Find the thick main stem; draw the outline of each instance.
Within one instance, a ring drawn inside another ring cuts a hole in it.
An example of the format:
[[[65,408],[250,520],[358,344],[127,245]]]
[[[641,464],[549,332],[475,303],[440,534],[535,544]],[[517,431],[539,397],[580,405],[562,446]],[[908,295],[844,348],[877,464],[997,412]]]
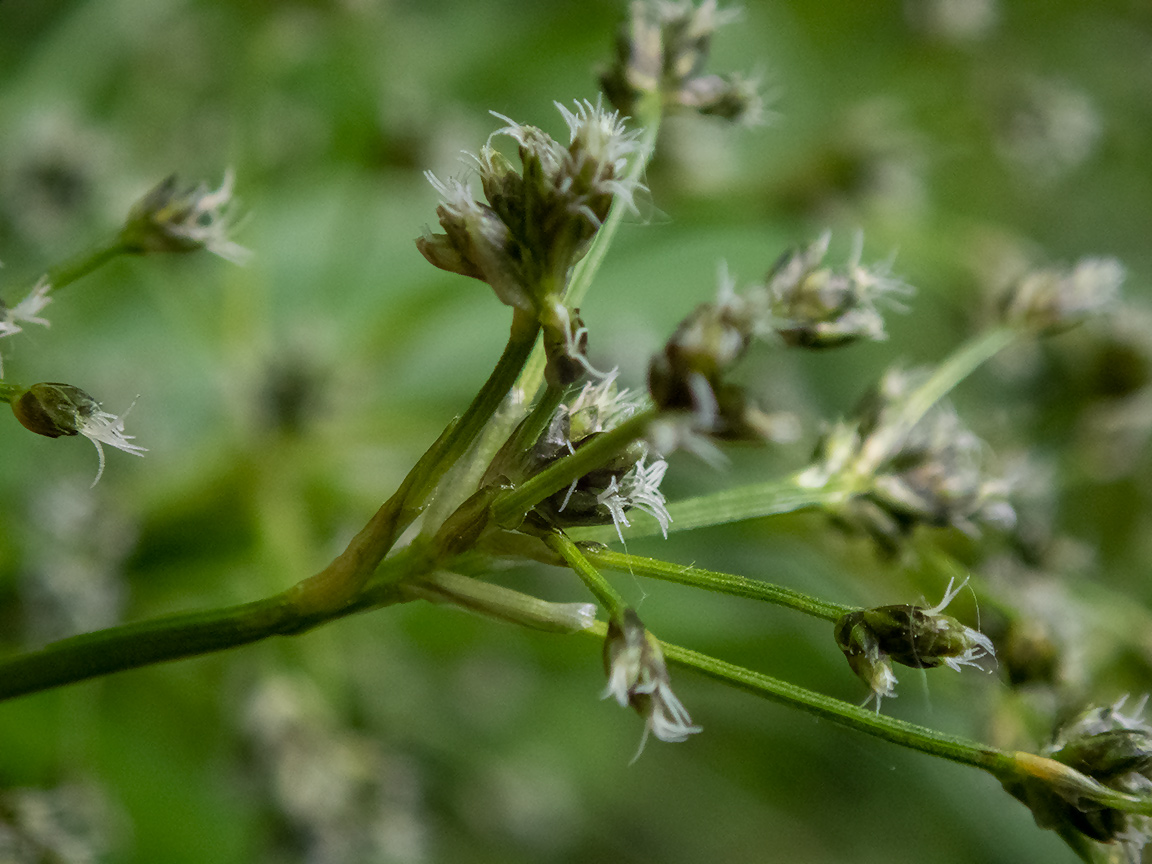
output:
[[[468,449],[497,409],[519,375],[535,343],[540,328],[533,316],[516,309],[509,339],[496,367],[462,416],[450,424],[409,473],[397,491],[381,507],[338,557],[322,571],[290,589],[296,603],[319,610],[334,609],[352,600],[384,559],[406,528],[420,515],[436,485],[448,470]]]
[[[335,611],[303,611],[287,593],[240,605],[202,612],[172,615],[59,640],[38,650],[0,660],[0,701],[135,668],[236,648],[278,635],[295,635],[354,612],[408,601],[395,585],[382,585],[360,594],[355,601]]]

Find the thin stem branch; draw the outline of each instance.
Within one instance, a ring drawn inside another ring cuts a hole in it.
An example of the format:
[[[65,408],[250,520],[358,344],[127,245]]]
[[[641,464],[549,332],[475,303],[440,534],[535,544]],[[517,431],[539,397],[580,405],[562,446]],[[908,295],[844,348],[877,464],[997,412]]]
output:
[[[1011,328],[1001,326],[992,328],[979,333],[963,344],[934,369],[929,378],[915,390],[903,404],[898,424],[907,433],[918,423],[931,408],[981,365],[1019,338],[1020,332]]]
[[[612,619],[619,619],[629,606],[623,598],[587,559],[581,549],[574,542],[559,530],[548,535],[545,541],[549,547],[559,554],[577,574],[596,598],[605,608]]]
[[[601,548],[582,547],[583,554],[589,562],[601,568],[653,578],[740,597],[762,601],[796,610],[812,616],[834,622],[842,616],[859,608],[821,600],[788,588],[731,574],[674,564],[660,560],[616,552]]]
[[[51,291],[55,292],[87,275],[114,258],[122,254],[128,254],[131,250],[117,237],[109,241],[78,254],[51,268],[45,273],[44,277],[51,287]]]
[[[679,532],[751,519],[825,507],[840,503],[848,492],[835,484],[816,487],[800,486],[797,473],[783,479],[736,487],[672,503],[668,507],[670,518],[668,533]],[[629,514],[630,526],[622,529],[625,540],[659,534],[662,528],[655,519],[641,513]],[[613,526],[573,529],[569,531],[575,539],[609,543],[619,539]]]

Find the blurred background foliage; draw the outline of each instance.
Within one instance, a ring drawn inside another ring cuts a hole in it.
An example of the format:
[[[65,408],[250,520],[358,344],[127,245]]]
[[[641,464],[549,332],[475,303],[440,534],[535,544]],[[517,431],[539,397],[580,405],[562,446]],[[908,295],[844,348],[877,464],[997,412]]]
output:
[[[209,256],[118,261],[58,296],[50,330],[34,328],[2,345],[10,380],[73,382],[119,413],[138,397],[128,427],[150,451],[142,461],[111,451],[105,479],[89,491],[97,460],[85,441],[33,438],[14,422],[0,424],[0,645],[8,651],[121,621],[260,598],[323,567],[380,503],[496,362],[508,315],[483,286],[430,268],[412,244],[437,204],[420,172],[460,173],[459,150],[478,148],[497,124],[490,110],[561,133],[553,102],[595,97],[595,68],[607,59],[624,4],[603,1],[235,2],[228,0],[5,0],[0,19],[0,293],[13,302],[43,269],[116,228],[131,202],[169,173],[214,183],[231,166],[249,219],[238,239],[257,254],[243,270]],[[895,257],[893,272],[918,290],[886,342],[804,357],[762,347],[746,371],[765,405],[801,419],[797,443],[735,453],[726,474],[677,455],[666,486],[670,499],[803,465],[823,419],[844,414],[887,365],[933,363],[980,324],[988,288],[1019,260],[1069,262],[1085,254],[1114,254],[1128,266],[1131,311],[1108,327],[1088,327],[994,362],[955,394],[962,416],[1021,477],[1042,478],[1028,510],[1036,548],[991,554],[961,537],[936,537],[1014,604],[1033,610],[1039,638],[1062,659],[1045,681],[905,671],[893,714],[1003,745],[1035,747],[1044,724],[1067,706],[1149,689],[1150,512],[1148,282],[1152,269],[1152,7],[1144,0],[912,0],[882,3],[757,1],[716,40],[713,69],[758,71],[773,99],[767,126],[741,130],[689,117],[668,122],[640,218],[625,226],[584,309],[594,362],[640,387],[648,357],[686,312],[713,292],[719,259],[744,283],[759,278],[785,248],[831,226],[840,256],[863,228],[866,262]],[[231,653],[123,674],[0,705],[0,860],[27,862],[697,862],[1053,862],[1073,856],[987,777],[856,735],[681,673],[676,690],[706,732],[679,746],[653,742],[632,766],[641,722],[598,698],[604,679],[591,641],[533,633],[414,603]],[[944,580],[911,572],[810,514],[632,543],[632,551],[770,579],[847,603],[936,602]],[[772,608],[617,579],[658,635],[853,701],[864,696],[823,624]],[[578,582],[563,572],[523,567],[497,578],[554,600],[583,599]]]

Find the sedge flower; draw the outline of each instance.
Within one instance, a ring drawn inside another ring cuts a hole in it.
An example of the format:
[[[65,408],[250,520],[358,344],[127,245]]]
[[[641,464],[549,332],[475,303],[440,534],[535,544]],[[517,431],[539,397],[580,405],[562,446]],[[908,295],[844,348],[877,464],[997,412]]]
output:
[[[632,208],[632,197],[640,183],[625,176],[629,156],[637,150],[636,132],[627,130],[620,115],[585,100],[571,110],[557,103],[570,135],[566,146],[537,128],[496,115],[507,124],[492,134],[512,138],[518,146],[520,171],[489,142],[473,157],[486,201],[475,200],[468,185],[458,179],[441,180],[429,172],[426,176],[441,197],[437,215],[444,234],[427,233],[416,241],[420,251],[435,267],[488,282],[503,303],[529,312],[549,309],[564,291],[571,268],[581,259],[616,199]]]
[[[18,421],[32,432],[52,438],[81,435],[92,441],[98,453],[99,465],[93,485],[101,478],[105,465],[103,443],[133,455],[142,456],[147,449],[131,442],[134,437],[125,433],[124,420],[131,408],[118,416],[102,410],[100,404],[86,392],[74,386],[60,383],[40,383],[31,387],[11,402],[11,407]]]
[[[15,306],[10,308],[0,300],[0,338],[21,333],[23,324],[36,324],[46,327],[50,326],[50,321],[40,316],[41,311],[51,302],[50,292],[53,287],[45,278],[41,278],[26,297]],[[3,362],[0,356],[0,377],[3,377]]]
[[[666,742],[683,742],[691,735],[702,731],[701,727],[692,724],[691,717],[671,689],[668,671],[658,643],[647,630],[634,610],[626,609],[621,618],[610,621],[604,648],[605,669],[609,679],[602,698],[612,698],[622,707],[630,706],[647,721],[637,757],[642,750],[649,733]]]
[[[234,179],[232,172],[226,171],[220,187],[213,190],[203,183],[193,188],[181,189],[175,175],[171,175],[151,190],[133,206],[121,231],[120,240],[127,250],[136,254],[173,252],[184,253],[204,249],[236,264],[245,264],[252,252],[229,239],[237,223],[232,192]]]
[[[912,605],[889,605],[847,613],[835,623],[835,638],[853,671],[870,686],[871,694],[866,703],[874,700],[877,713],[883,698],[894,697],[897,680],[892,669],[892,661],[915,668],[933,668],[944,664],[958,672],[963,666],[980,667],[980,661],[995,657],[995,650],[990,638],[974,629],[967,627],[943,611],[966,584],[967,580],[953,589],[954,580],[949,583],[942,602],[930,608]]]

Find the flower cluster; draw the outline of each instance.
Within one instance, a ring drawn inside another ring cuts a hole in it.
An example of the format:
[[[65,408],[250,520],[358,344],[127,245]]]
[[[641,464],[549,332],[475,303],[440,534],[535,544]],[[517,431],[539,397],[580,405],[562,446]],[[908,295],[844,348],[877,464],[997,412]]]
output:
[[[754,337],[765,331],[763,304],[735,293],[733,282],[722,272],[717,300],[697,307],[680,325],[649,365],[648,380],[650,394],[654,403],[664,412],[681,412],[685,422],[676,427],[666,422],[656,432],[658,448],[666,451],[678,446],[701,450],[701,444],[692,440],[693,436],[706,436],[719,440],[762,440],[771,434],[769,418],[751,403],[742,387],[727,380],[727,375],[745,354]]]
[[[643,99],[659,98],[665,108],[687,110],[748,123],[756,122],[762,114],[762,104],[754,82],[737,75],[707,75],[703,73],[715,28],[738,17],[738,10],[718,11],[716,0],[706,0],[698,6],[687,0],[676,2],[669,0],[641,0],[632,4],[630,16],[622,28],[617,43],[617,56],[612,66],[601,74],[601,86],[608,98],[621,112],[635,116]]]
[[[133,206],[120,234],[120,241],[126,250],[135,254],[192,252],[204,249],[236,264],[244,264],[250,257],[250,251],[231,240],[230,235],[237,225],[232,190],[234,179],[232,173],[227,171],[219,188],[212,190],[204,183],[182,190],[175,175],[170,176],[151,190]]]
[[[875,390],[862,399],[856,420],[839,422],[826,432],[817,447],[813,462],[800,478],[800,484],[816,488],[834,482],[843,483],[848,493],[835,515],[846,525],[866,531],[887,551],[897,551],[901,538],[917,525],[954,528],[969,534],[977,534],[980,523],[1011,528],[1016,514],[1006,499],[1005,482],[987,475],[984,443],[964,426],[956,414],[943,402],[911,424],[905,419],[923,375],[889,369]]]
[[[915,668],[934,668],[943,664],[958,671],[964,666],[978,666],[980,660],[996,657],[991,639],[978,631],[963,625],[953,617],[941,613],[967,583],[954,587],[951,580],[942,601],[931,609],[913,605],[891,605],[855,611],[842,616],[835,624],[835,638],[853,671],[868,685],[878,713],[883,697],[894,697],[897,680],[892,669],[892,661]]]
[[[603,698],[613,697],[621,707],[630,706],[646,720],[642,749],[649,733],[666,742],[683,742],[692,734],[702,731],[701,727],[693,725],[689,714],[671,689],[669,676],[660,646],[647,630],[634,610],[626,609],[620,618],[610,621],[604,648],[604,661],[608,681]]]
[[[1090,257],[1080,260],[1069,270],[1050,268],[1033,270],[1014,281],[999,300],[1000,314],[1005,323],[1044,334],[1059,332],[1070,328],[1097,314],[1116,300],[1125,277],[1124,267],[1115,259]]]
[[[1123,697],[1111,706],[1089,708],[1061,728],[1044,752],[1047,756],[1112,790],[1143,796],[1152,794],[1152,727],[1141,716],[1148,697],[1139,700],[1130,714],[1121,713],[1127,698]],[[1077,786],[1046,782],[1043,778],[1031,777],[1005,784],[1008,791],[1029,806],[1038,825],[1065,833],[1069,830],[1097,842],[1119,845],[1128,862],[1139,864],[1142,850],[1152,835],[1152,818],[1135,815],[1095,803]]]
[[[838,347],[861,339],[882,340],[886,338],[884,320],[877,308],[877,300],[894,293],[908,293],[911,289],[887,275],[883,268],[871,270],[861,265],[862,235],[857,235],[856,246],[844,273],[839,273],[821,265],[829,246],[830,232],[826,232],[812,243],[785,253],[770,272],[767,281],[771,312],[776,320],[774,328],[789,345],[810,348]]]
[[[662,459],[654,458],[644,441],[636,441],[608,463],[576,480],[569,486],[537,505],[535,514],[550,525],[561,527],[613,523],[619,531],[630,524],[626,512],[634,508],[650,514],[666,533],[670,519],[660,487],[667,465]],[[586,384],[572,400],[558,409],[544,434],[533,449],[531,472],[536,472],[617,426],[640,410],[643,404],[628,391],[616,389],[614,374],[598,382]]]
[[[574,112],[557,103],[571,135],[566,147],[537,128],[517,123],[496,114],[508,124],[492,134],[510,137],[518,144],[522,168],[519,172],[489,141],[474,158],[487,203],[475,200],[468,185],[455,177],[442,181],[429,172],[426,176],[442,198],[436,212],[444,234],[427,233],[415,242],[428,261],[439,268],[489,283],[503,304],[537,313],[563,295],[570,269],[580,259],[617,198],[630,206],[638,183],[625,177],[628,156],[636,149],[636,134],[626,130],[619,116],[589,102],[577,103]]]

